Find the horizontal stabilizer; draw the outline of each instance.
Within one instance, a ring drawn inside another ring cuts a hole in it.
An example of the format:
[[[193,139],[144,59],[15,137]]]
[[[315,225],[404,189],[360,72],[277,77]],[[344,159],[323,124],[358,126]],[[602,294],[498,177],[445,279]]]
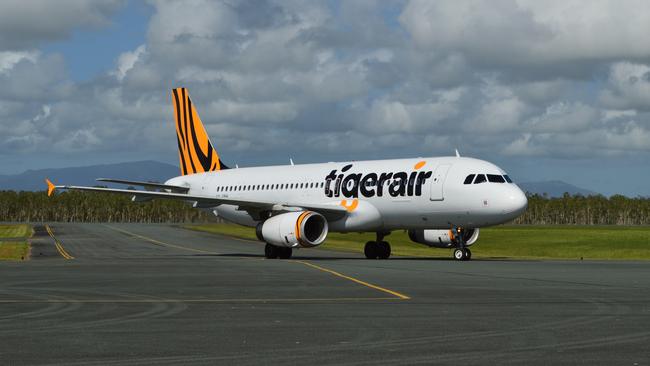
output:
[[[187,193],[190,189],[187,187],[177,186],[151,182],[132,181],[119,179],[99,178],[98,177],[97,181],[114,183],[144,187],[146,190],[150,191],[162,189],[163,190],[168,190],[175,193]]]

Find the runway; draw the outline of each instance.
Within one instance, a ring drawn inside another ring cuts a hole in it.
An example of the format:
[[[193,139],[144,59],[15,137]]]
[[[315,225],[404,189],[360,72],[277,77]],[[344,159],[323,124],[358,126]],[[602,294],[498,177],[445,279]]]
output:
[[[29,262],[0,263],[0,359],[4,365],[72,365],[285,364],[373,365],[378,364],[515,364],[540,365],[555,364],[646,365],[650,363],[650,262],[474,260],[460,263],[450,259],[394,258],[384,261],[367,260],[360,255],[315,249],[294,251],[293,260],[264,260],[262,244],[163,225],[121,224],[50,224],[52,236],[40,229]],[[70,257],[62,256],[53,238]]]

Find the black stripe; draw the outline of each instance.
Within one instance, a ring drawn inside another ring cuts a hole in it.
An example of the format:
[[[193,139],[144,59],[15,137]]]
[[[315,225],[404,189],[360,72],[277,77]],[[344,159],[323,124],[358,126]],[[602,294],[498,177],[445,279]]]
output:
[[[195,150],[195,148],[189,146],[189,135],[187,125],[188,127],[188,121],[187,117],[188,113],[187,104],[189,101],[189,97],[186,97],[186,89],[182,87],[182,93],[184,113],[183,114],[184,118],[185,130],[185,136],[187,149],[191,167],[192,165],[192,174],[197,172],[196,168],[194,165],[192,155],[192,150]],[[189,114],[191,117],[191,112]]]
[[[229,167],[224,164],[221,160],[222,159],[219,159],[219,163],[220,167],[221,170],[230,169]]]
[[[194,151],[202,166],[204,171],[211,171],[211,167],[213,158],[213,148],[210,143],[208,138],[207,151],[208,149],[207,156],[202,153],[198,139],[196,135],[196,131],[194,122],[191,112],[189,116],[190,120],[190,128],[192,139],[194,146]],[[191,101],[188,97],[188,105],[191,110]],[[207,131],[206,133],[206,139],[207,137]]]
[[[183,144],[183,148],[185,144],[184,139],[184,135],[181,122],[180,111],[180,107],[181,107],[179,102],[178,93],[176,89],[173,89],[173,94],[175,99],[176,107],[177,119],[176,117],[177,129],[178,130],[177,134],[180,134],[180,140]],[[179,145],[179,150],[181,147],[179,143]]]
[[[181,148],[181,143],[179,138],[177,134],[177,141],[179,150],[179,154],[181,163],[182,167],[181,165],[182,171],[181,169],[182,175],[186,175],[187,173],[186,162],[185,162],[183,150]]]

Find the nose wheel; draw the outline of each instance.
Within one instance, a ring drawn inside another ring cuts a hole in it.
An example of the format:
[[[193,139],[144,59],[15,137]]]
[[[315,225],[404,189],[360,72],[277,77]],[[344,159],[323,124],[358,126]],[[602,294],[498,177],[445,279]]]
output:
[[[458,248],[454,250],[454,258],[457,260],[462,261],[466,261],[471,259],[471,252],[469,248],[464,248],[462,249]]]
[[[456,245],[456,249],[454,251],[453,256],[455,260],[462,261],[466,261],[470,260],[472,255],[470,249],[465,246],[465,242],[462,233],[462,229],[459,227],[453,227],[452,230],[453,235],[453,239]]]

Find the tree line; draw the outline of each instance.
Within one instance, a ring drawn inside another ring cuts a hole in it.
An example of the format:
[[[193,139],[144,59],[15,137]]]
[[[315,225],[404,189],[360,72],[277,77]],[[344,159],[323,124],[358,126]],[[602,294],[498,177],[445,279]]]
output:
[[[130,197],[104,193],[92,193],[73,191],[62,192],[49,197],[43,192],[28,192],[0,191],[0,221],[11,222],[128,222],[159,223],[206,222],[215,221],[215,217],[207,211],[195,209],[185,202],[166,200],[158,200],[142,203],[131,202]],[[525,214],[515,220],[514,224],[573,225],[650,225],[650,198],[629,198],[619,195],[608,197],[598,195],[594,196],[568,195],[557,198],[550,198],[536,194],[528,196],[528,208]]]
[[[185,202],[169,200],[157,200],[139,203],[135,203],[127,196],[105,193],[93,193],[74,191],[68,191],[55,194],[49,198],[45,192],[11,191],[0,191],[0,221],[19,222],[130,222],[155,223],[208,222],[213,216],[207,212],[193,208]]]
[[[650,225],[650,198],[630,198],[620,195],[614,195],[609,198],[601,195],[584,196],[580,195],[570,195],[565,193],[563,197],[555,198],[550,198],[536,194],[528,196],[528,208],[525,214],[515,220],[515,224],[546,225]]]

